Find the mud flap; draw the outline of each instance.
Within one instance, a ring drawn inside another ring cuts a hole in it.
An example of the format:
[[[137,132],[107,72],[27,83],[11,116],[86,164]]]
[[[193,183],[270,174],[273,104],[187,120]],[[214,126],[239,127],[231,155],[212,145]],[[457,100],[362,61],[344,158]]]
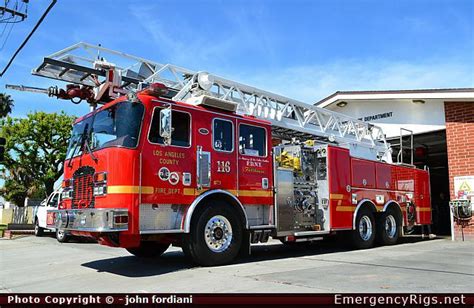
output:
[[[242,243],[240,250],[239,255],[240,258],[244,258],[250,256],[251,254],[251,244],[250,246],[251,238],[251,234],[247,229],[246,231],[245,229],[243,238]]]

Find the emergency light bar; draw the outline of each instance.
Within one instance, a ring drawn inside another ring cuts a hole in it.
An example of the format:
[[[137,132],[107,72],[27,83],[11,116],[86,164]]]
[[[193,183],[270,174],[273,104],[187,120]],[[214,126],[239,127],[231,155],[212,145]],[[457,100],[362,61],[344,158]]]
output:
[[[234,112],[237,110],[238,105],[239,104],[234,102],[214,97],[206,95],[200,95],[202,96],[188,98],[185,102],[188,104],[196,106],[201,105],[215,108],[227,111]]]

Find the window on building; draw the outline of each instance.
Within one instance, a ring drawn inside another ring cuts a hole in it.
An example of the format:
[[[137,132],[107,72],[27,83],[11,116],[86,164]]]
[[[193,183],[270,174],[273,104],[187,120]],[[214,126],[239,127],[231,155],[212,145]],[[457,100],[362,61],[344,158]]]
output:
[[[187,147],[190,146],[190,116],[188,113],[172,110],[172,126],[171,145],[183,147]],[[149,142],[154,143],[163,144],[163,138],[159,135],[160,129],[160,112],[161,108],[155,108],[153,115],[151,126],[149,134]]]
[[[260,127],[250,126],[252,125],[241,124],[239,127],[239,151],[241,154],[255,156],[266,156],[266,133],[264,128]]]
[[[233,145],[234,141],[233,134],[233,124],[231,121],[219,119],[213,119],[213,143],[214,149],[218,151],[231,152],[233,151]]]

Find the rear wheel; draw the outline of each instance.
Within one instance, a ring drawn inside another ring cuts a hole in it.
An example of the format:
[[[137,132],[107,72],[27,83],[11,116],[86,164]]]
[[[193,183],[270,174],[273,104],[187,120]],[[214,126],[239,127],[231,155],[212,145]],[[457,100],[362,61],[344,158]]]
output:
[[[39,237],[43,235],[44,234],[44,230],[41,226],[40,228],[38,220],[37,218],[35,221],[35,227],[34,232],[35,236]]]
[[[161,255],[169,248],[170,244],[165,244],[157,242],[149,241],[142,241],[139,247],[129,248],[126,249],[128,252],[138,257],[149,258],[162,256]]]
[[[357,215],[356,219],[355,230],[352,231],[352,239],[351,243],[354,248],[361,249],[366,249],[372,247],[374,243],[375,237],[375,221],[374,216],[370,209],[366,207],[361,208]]]
[[[400,236],[401,224],[396,213],[393,209],[389,208],[384,212],[382,214],[377,222],[377,243],[384,245],[391,245],[396,244]]]
[[[235,259],[239,253],[243,242],[244,232],[238,216],[235,210],[228,206],[224,202],[217,200],[212,200],[202,205],[204,209],[200,211],[191,224],[191,232],[185,239],[183,246],[183,251],[193,259],[197,264],[205,266],[221,265],[229,263]]]

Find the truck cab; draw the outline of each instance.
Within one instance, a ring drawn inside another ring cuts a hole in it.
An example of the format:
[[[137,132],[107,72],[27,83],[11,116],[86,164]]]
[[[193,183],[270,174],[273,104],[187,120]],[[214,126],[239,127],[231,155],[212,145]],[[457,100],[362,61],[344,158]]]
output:
[[[132,254],[145,255],[156,253],[172,244],[182,247],[195,227],[195,220],[209,203],[218,208],[229,207],[231,218],[221,219],[219,214],[208,218],[214,239],[205,244],[213,254],[231,244],[231,237],[226,237],[224,224],[229,231],[232,223],[233,239],[246,240],[247,228],[263,229],[273,226],[273,165],[271,128],[269,122],[206,106],[193,106],[189,104],[171,101],[165,97],[143,91],[138,93],[136,102],[125,96],[106,104],[75,122],[64,166],[64,177],[61,209],[57,212],[56,219],[59,228],[70,230],[72,234],[93,237],[104,245],[127,248]],[[228,260],[233,259],[241,249],[233,250]]]

